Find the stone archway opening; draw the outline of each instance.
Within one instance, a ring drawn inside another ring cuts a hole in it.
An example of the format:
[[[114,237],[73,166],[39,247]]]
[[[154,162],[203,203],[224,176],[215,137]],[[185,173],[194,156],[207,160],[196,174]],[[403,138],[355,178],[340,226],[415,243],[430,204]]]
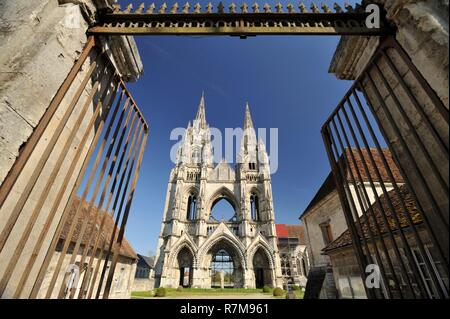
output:
[[[193,272],[193,262],[194,258],[191,252],[188,248],[184,247],[180,251],[177,256],[178,268],[178,285],[187,288],[192,286]]]
[[[225,249],[221,249],[213,256],[211,264],[211,288],[234,288],[234,273],[235,269],[233,259],[229,253]]]
[[[236,221],[237,219],[236,211],[235,207],[231,201],[226,197],[218,197],[213,203],[211,208],[210,217],[210,221],[222,221],[229,222]]]
[[[209,286],[212,288],[240,288],[244,287],[244,270],[242,258],[235,247],[225,240],[221,240],[214,245],[209,251],[207,255],[207,260],[209,260],[208,267],[211,285]]]
[[[255,288],[262,288],[265,286],[273,286],[273,281],[272,274],[273,270],[269,262],[268,258],[262,249],[263,248],[259,248],[254,255],[253,260],[253,267],[255,279]]]

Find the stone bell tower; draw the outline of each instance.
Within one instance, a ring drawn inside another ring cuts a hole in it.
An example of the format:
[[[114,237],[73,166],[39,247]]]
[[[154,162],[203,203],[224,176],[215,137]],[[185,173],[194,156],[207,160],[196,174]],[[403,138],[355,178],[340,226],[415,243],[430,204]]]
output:
[[[233,167],[223,159],[218,164],[214,162],[210,128],[206,121],[205,108],[205,99],[202,94],[195,120],[189,123],[177,153],[177,162],[170,175],[156,259],[155,272],[156,286],[173,287],[183,286],[209,288],[216,285],[215,279],[220,267],[227,269],[228,286],[253,288],[265,285],[274,286],[282,286],[280,259],[278,253],[268,156],[263,142],[257,140],[248,104],[245,111],[242,139],[237,164]],[[228,220],[213,215],[212,210],[216,203],[224,199],[234,208],[234,215]],[[217,259],[220,252],[222,259]]]

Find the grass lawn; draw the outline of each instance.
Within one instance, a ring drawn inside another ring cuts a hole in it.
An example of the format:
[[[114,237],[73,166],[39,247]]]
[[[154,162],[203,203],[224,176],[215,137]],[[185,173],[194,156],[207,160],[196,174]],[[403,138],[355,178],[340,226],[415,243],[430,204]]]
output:
[[[217,289],[185,288],[181,291],[179,291],[175,288],[166,288],[167,297],[179,297],[193,295],[216,295],[239,294],[259,294],[271,295],[272,292],[267,293],[263,293],[262,289],[255,289],[235,288]],[[153,291],[136,291],[131,293],[131,297],[136,299],[141,298],[146,298],[153,297]],[[300,290],[295,290],[294,292],[298,300],[303,298],[303,292]],[[285,299],[285,295],[274,298],[281,299]]]

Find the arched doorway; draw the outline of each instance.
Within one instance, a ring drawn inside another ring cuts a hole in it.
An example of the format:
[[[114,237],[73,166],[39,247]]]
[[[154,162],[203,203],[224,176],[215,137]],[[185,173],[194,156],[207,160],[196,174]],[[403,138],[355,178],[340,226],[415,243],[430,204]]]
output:
[[[206,262],[209,272],[211,288],[220,288],[222,284],[222,279],[221,278],[223,275],[223,288],[242,288],[244,285],[244,270],[242,257],[242,253],[239,253],[239,248],[236,247],[226,239],[222,239],[212,246],[206,256]]]
[[[235,272],[233,260],[229,253],[225,249],[221,249],[213,256],[211,264],[211,288],[221,288],[223,280],[223,288],[230,288],[234,287],[234,270]]]
[[[261,288],[265,286],[273,286],[272,273],[272,269],[268,260],[267,256],[262,249],[263,248],[258,248],[253,258],[253,266],[255,278],[255,288]]]
[[[177,258],[179,273],[179,278],[178,282],[179,286],[188,287],[192,286],[193,270],[193,256],[191,252],[185,247],[179,251]]]

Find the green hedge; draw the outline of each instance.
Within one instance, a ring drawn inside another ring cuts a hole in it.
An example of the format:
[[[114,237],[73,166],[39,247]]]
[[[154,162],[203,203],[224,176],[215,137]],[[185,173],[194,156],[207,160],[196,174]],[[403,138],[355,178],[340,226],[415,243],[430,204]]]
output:
[[[177,291],[178,292],[182,292],[183,290],[183,286],[179,285],[181,286],[178,286]]]
[[[282,288],[277,287],[277,289],[276,287],[273,291],[273,296],[283,296],[285,292]]]
[[[263,288],[263,292],[266,293],[271,293],[273,289],[272,288],[272,287],[265,285]]]
[[[167,292],[165,288],[161,287],[159,288],[157,288],[155,292],[155,297],[165,297],[167,294]]]
[[[299,285],[293,285],[292,288],[292,290],[296,291],[301,289]]]

